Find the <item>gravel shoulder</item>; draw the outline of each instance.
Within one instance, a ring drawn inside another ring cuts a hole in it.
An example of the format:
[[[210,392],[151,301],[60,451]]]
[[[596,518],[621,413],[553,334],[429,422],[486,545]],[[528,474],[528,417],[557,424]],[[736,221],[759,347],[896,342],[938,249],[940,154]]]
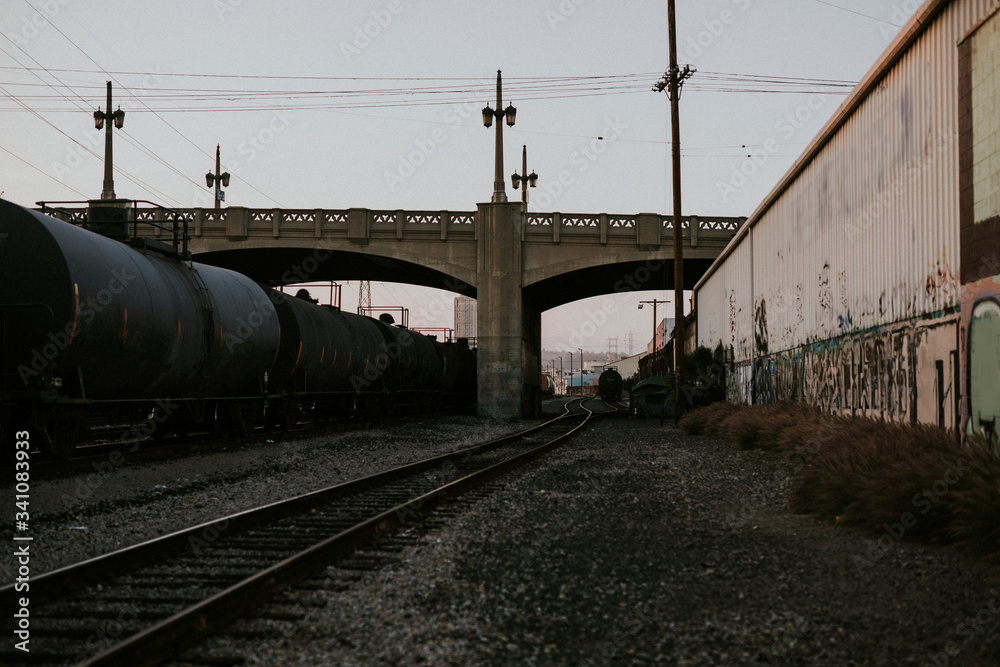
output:
[[[429,531],[401,554],[400,563],[367,573],[345,588],[333,575],[311,593],[303,621],[269,621],[269,636],[212,640],[213,650],[246,652],[251,664],[434,665],[595,665],[618,664],[737,665],[1000,665],[1000,583],[995,569],[946,549],[882,540],[790,514],[784,499],[791,466],[779,456],[757,451],[737,451],[714,439],[686,436],[653,420],[607,420],[531,466],[526,474],[512,475],[499,489],[475,501],[458,502],[446,526]]]

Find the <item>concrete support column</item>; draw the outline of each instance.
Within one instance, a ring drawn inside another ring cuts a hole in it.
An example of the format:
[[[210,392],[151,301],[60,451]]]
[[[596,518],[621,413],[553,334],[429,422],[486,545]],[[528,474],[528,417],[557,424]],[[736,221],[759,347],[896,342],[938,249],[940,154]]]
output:
[[[529,298],[522,296],[522,357],[523,363],[521,401],[521,417],[526,418],[541,417],[541,310]]]
[[[521,203],[479,203],[477,213],[477,279],[478,415],[500,420],[518,420],[531,396],[522,398],[525,380],[525,352],[528,347],[523,339],[524,313],[522,285]]]

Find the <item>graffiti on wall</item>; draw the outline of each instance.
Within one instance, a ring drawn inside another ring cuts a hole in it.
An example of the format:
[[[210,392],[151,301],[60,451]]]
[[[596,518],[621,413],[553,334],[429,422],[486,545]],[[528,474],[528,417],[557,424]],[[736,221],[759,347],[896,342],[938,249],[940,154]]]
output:
[[[916,415],[919,391],[938,391],[939,360],[950,359],[959,319],[955,313],[949,313],[937,318],[913,320],[839,336],[786,351],[759,355],[751,362],[738,366],[730,384],[730,400],[747,403],[769,403],[782,400],[803,400],[831,413],[875,416],[896,421],[935,421],[944,400],[955,400],[950,374],[941,378],[948,382],[938,395],[926,397],[926,415]],[[766,317],[766,311],[758,307],[758,320]],[[944,426],[951,425],[952,409]]]
[[[925,282],[925,292],[927,296],[946,306],[953,305],[957,301],[959,294],[959,278],[957,273],[950,268],[947,261],[938,261],[928,271]]]
[[[965,330],[965,384],[967,391],[964,419],[964,433],[983,433],[992,440],[997,438],[1000,416],[1000,275],[963,285],[963,302],[962,323]]]
[[[754,340],[753,383],[753,404],[765,404],[774,402],[773,383],[770,379],[773,371],[771,361],[768,356],[769,352],[766,300],[762,298],[755,306],[754,319]]]

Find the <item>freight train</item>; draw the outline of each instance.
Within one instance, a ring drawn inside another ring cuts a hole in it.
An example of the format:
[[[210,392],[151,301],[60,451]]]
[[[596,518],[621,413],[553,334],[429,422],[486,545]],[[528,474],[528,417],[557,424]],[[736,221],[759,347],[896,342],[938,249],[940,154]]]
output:
[[[92,425],[101,424],[148,436],[203,429],[247,432],[259,424],[282,427],[304,416],[315,420],[383,415],[408,405],[421,412],[446,407],[471,407],[476,398],[476,357],[466,344],[443,342],[403,328],[285,294],[233,271],[193,262],[170,246],[145,239],[117,240],[0,200],[0,385],[0,425],[4,448],[13,446],[15,433],[29,431],[31,443],[57,456],[67,456]]]

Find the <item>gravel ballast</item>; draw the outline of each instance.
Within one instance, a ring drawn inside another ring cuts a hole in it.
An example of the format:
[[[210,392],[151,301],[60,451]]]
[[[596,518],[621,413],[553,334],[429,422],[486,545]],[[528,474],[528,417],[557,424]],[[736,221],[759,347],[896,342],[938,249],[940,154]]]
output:
[[[237,625],[244,632],[206,642],[197,652],[243,653],[251,664],[436,665],[523,664],[840,665],[1000,665],[1000,590],[995,570],[952,551],[865,535],[789,514],[784,496],[792,466],[779,456],[758,451],[739,451],[711,438],[686,436],[653,420],[606,420],[477,500],[456,503],[446,526],[429,530],[397,557],[400,562],[360,574],[347,586],[335,567],[307,593],[308,604],[291,605],[305,617],[292,621],[257,619]],[[268,628],[267,636],[246,637],[246,623]],[[270,610],[289,611],[288,601]]]
[[[495,423],[470,416],[451,416],[434,419],[421,419],[384,427],[363,427],[335,434],[277,434],[268,442],[244,445],[236,441],[227,450],[193,455],[171,461],[149,462],[130,460],[128,454],[103,458],[94,464],[92,472],[31,482],[30,498],[31,572],[35,575],[184,528],[268,503],[380,472],[390,468],[476,444],[522,429],[524,425]],[[5,542],[11,540],[15,510],[12,472],[0,487],[7,502],[4,508],[1,534]],[[12,582],[17,561],[12,558],[0,559],[0,585]]]

